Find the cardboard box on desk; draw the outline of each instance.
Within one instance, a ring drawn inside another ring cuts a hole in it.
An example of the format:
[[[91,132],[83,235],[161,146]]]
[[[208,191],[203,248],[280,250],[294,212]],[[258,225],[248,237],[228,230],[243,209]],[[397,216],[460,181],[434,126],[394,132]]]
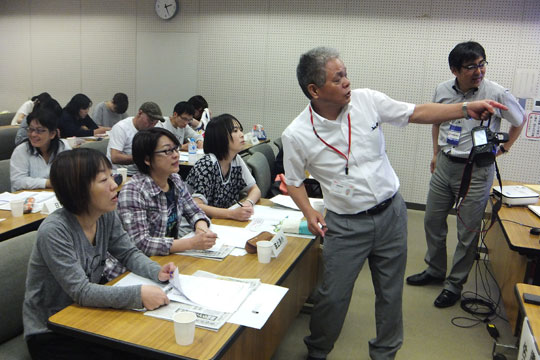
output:
[[[539,194],[524,186],[518,185],[513,186],[503,186],[501,195],[501,188],[498,186],[493,188],[493,194],[500,199],[502,194],[502,202],[510,206],[517,206],[521,205],[524,206],[529,205],[536,204],[539,198]]]

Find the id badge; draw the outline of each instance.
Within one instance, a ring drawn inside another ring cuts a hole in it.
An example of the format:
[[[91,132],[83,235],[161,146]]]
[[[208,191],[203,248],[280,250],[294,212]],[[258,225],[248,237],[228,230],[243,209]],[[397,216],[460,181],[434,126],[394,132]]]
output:
[[[447,140],[447,144],[456,146],[459,145],[459,141],[461,132],[461,126],[459,126],[451,124],[448,133]]]
[[[353,184],[345,180],[336,178],[332,181],[332,184],[330,190],[332,194],[343,197],[348,197],[352,196],[354,187]]]

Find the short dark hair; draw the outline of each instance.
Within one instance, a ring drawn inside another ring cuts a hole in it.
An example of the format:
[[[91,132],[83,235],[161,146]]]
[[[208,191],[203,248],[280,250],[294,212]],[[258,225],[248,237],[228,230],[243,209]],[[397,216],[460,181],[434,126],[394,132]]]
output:
[[[116,113],[121,114],[125,113],[127,109],[129,104],[128,97],[126,94],[122,93],[116,93],[113,97],[112,102],[115,106],[116,110],[115,111]]]
[[[339,55],[338,51],[332,48],[324,47],[317,47],[301,55],[296,71],[297,75],[297,79],[302,90],[309,100],[312,98],[308,90],[308,85],[314,84],[318,87],[324,86],[326,79],[326,64],[331,60],[337,58],[339,59]]]
[[[112,165],[106,156],[101,152],[97,150],[88,148],[78,148],[73,150],[61,152],[52,163],[50,171],[50,182],[60,203],[70,212],[77,215],[87,214],[89,210],[90,198],[90,188],[97,175],[105,168],[111,169]]]
[[[144,162],[148,158],[151,164],[159,139],[163,136],[168,137],[176,146],[180,146],[179,141],[175,135],[165,128],[155,127],[146,130],[142,130],[137,132],[133,139],[132,146],[132,151],[133,161],[141,173],[148,174],[150,173],[150,166]]]
[[[173,112],[180,116],[184,113],[186,113],[193,116],[195,113],[195,109],[193,105],[188,102],[184,101],[181,101],[176,104],[174,108]]]
[[[200,95],[196,95],[192,97],[187,101],[194,107],[195,110],[202,110],[206,108],[208,108],[208,104],[204,97],[203,97]]]
[[[79,94],[74,95],[72,98],[64,108],[67,112],[75,118],[77,119],[79,116],[79,112],[81,109],[85,109],[89,108],[92,104],[92,102],[88,96],[79,93]]]
[[[57,134],[50,142],[48,150],[52,155],[56,156],[59,146],[60,140],[57,132],[58,124],[58,115],[51,111],[45,108],[40,108],[33,111],[27,116],[27,122],[29,127],[31,122],[31,121],[35,120],[41,125],[48,129],[50,133],[51,132]],[[23,141],[27,141],[28,148],[31,153],[37,153],[41,154],[41,150],[32,146],[29,138],[27,138]]]
[[[233,116],[229,114],[223,114],[211,119],[206,128],[205,133],[205,140],[203,146],[204,151],[206,154],[211,153],[215,155],[218,160],[223,160],[228,156],[229,148],[229,144],[232,139],[232,133],[237,122],[242,132],[243,128],[240,122]]]
[[[459,70],[465,62],[472,61],[477,59],[481,57],[485,60],[487,60],[484,48],[479,43],[472,41],[464,42],[458,44],[453,48],[448,57],[449,65],[451,69]]]

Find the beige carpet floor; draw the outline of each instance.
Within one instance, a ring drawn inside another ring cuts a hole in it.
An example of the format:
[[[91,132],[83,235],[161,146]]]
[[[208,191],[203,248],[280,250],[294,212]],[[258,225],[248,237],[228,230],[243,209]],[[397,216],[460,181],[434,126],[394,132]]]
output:
[[[450,308],[440,309],[434,307],[433,302],[441,290],[441,285],[431,285],[423,287],[416,287],[405,285],[403,300],[404,324],[404,343],[397,355],[397,359],[404,360],[462,359],[481,360],[492,359],[492,349],[494,341],[487,332],[485,323],[480,322],[461,308],[459,303]],[[369,269],[366,263],[356,282],[354,294],[342,332],[333,351],[328,355],[328,360],[369,359],[368,350],[368,342],[375,334],[374,305],[374,294]],[[408,237],[408,259],[405,277],[425,269],[424,257],[426,248],[423,226],[424,211],[409,210]],[[277,360],[288,360],[305,359],[307,352],[302,340],[309,332],[309,315],[301,313],[292,325],[272,359]],[[486,270],[486,261],[476,261],[464,290],[465,295],[472,296],[475,292],[485,297],[488,292],[495,302],[498,300],[498,289]],[[498,342],[502,344],[515,345],[516,341],[508,323],[499,317],[493,320],[501,334]],[[456,218],[452,215],[448,220],[449,226],[448,246],[449,252],[449,265],[456,245]],[[506,352],[508,360],[515,359],[517,353]],[[500,309],[499,314],[504,317],[504,309]],[[498,352],[505,350],[499,347]]]

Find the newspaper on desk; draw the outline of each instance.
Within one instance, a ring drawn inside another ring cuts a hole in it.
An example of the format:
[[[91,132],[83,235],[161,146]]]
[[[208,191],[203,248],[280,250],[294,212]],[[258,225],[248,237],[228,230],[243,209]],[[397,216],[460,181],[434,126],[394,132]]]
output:
[[[228,321],[231,316],[239,307],[231,306],[226,307],[229,309],[236,308],[233,312],[220,311],[206,307],[200,305],[191,301],[188,297],[184,296],[179,292],[175,292],[175,286],[171,283],[164,289],[172,302],[168,305],[152,311],[147,311],[145,315],[167,320],[171,321],[175,313],[181,311],[188,311],[193,312],[197,315],[196,326],[215,331],[219,330],[224,323]],[[193,277],[229,281],[236,284],[240,284],[247,296],[240,295],[241,303],[261,284],[259,279],[246,279],[223,276],[200,270],[198,270],[191,276]],[[228,301],[222,299],[221,301]]]
[[[160,284],[132,273],[126,276],[113,286],[130,286],[140,284],[152,284],[162,288],[172,300],[169,305],[150,311],[146,311],[144,315],[171,321],[174,314],[179,311],[191,311],[197,315],[196,326],[215,331],[219,330],[225,322],[261,329],[288,290],[283,287],[261,283],[259,279],[248,279],[229,277],[198,270],[191,277],[201,279],[205,278],[224,281],[239,284],[247,288],[247,296],[242,300],[240,305],[232,312],[220,311],[195,303],[188,298],[183,299],[179,303],[180,297],[173,295],[172,284]]]

